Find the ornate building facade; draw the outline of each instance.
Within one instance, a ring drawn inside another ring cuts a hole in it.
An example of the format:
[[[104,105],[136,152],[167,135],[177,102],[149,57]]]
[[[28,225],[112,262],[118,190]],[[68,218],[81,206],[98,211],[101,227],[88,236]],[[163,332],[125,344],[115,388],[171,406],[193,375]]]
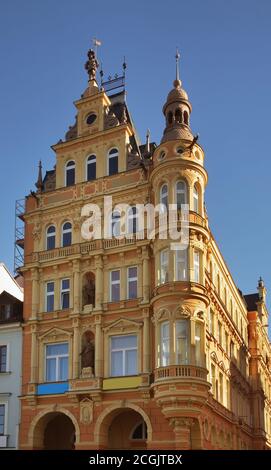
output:
[[[191,103],[177,75],[163,109],[165,128],[160,145],[151,144],[148,134],[145,146],[140,144],[125,99],[125,93],[108,91],[97,84],[96,75],[98,64],[94,52],[89,50],[86,66],[89,77],[88,87],[75,104],[77,111],[76,122],[68,131],[65,138],[52,147],[56,154],[56,166],[43,177],[40,168],[36,191],[27,196],[25,214],[25,248],[23,272],[25,288],[20,443],[21,449],[263,449],[271,447],[271,380],[270,365],[271,351],[267,329],[268,315],[263,281],[259,280],[258,293],[244,296],[237,287],[224,261],[210,230],[204,200],[204,194],[208,179],[204,164],[204,151],[193,136],[190,126]],[[189,242],[187,250],[173,251],[170,238],[138,236],[139,219],[136,204],[149,204],[167,208],[169,204],[177,204],[177,225],[182,223],[181,204],[189,204]],[[85,206],[90,203],[101,207],[101,218],[113,231],[113,236],[89,240],[83,238],[81,228],[86,219]],[[129,237],[118,237],[122,224],[121,209],[115,208],[111,215],[104,210],[104,196],[112,196],[113,206],[124,203],[129,204],[127,224]]]

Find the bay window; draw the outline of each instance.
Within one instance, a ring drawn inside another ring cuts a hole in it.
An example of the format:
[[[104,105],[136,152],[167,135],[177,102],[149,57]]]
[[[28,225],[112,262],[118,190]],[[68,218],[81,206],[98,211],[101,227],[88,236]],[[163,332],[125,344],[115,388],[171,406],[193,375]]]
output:
[[[181,206],[184,204],[187,204],[187,187],[185,181],[180,180],[182,181],[176,181],[176,198],[177,210],[181,210]]]
[[[194,282],[199,283],[200,281],[200,255],[199,251],[194,251]]]
[[[168,208],[168,186],[167,184],[163,184],[160,190],[160,204],[164,205],[163,206],[161,210],[163,211],[161,212],[166,212],[166,211]]]
[[[203,341],[201,340],[202,336],[202,326],[201,324],[197,322],[195,326],[195,363],[197,366],[201,366],[202,364],[201,343]]]
[[[179,364],[188,364],[188,324],[187,320],[178,320],[175,325],[176,331],[175,333],[176,337],[176,363]]]
[[[161,359],[160,357],[161,366],[165,366],[169,365],[170,361],[170,327],[169,322],[165,322],[161,324],[161,339],[160,343]]]
[[[194,185],[193,190],[193,208],[194,212],[198,213],[199,211],[199,193],[197,188],[196,185]]]
[[[161,285],[169,281],[169,253],[168,249],[167,249],[160,251],[160,278],[159,280]]]
[[[188,257],[187,254],[187,250],[178,250],[176,251],[175,252],[175,280],[178,281],[186,281],[188,278],[188,270],[187,261]]]

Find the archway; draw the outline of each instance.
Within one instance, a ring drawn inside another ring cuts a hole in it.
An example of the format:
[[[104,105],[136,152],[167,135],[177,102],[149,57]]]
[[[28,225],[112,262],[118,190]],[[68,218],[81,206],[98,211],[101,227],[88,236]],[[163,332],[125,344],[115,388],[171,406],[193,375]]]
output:
[[[129,407],[124,408],[117,408],[110,411],[104,417],[100,416],[100,427],[97,422],[96,430],[99,434],[98,438],[99,442],[99,448],[108,449],[132,449],[143,450],[147,448],[147,440],[151,438],[151,426],[148,417],[144,418],[144,414],[137,410]]]
[[[54,450],[71,450],[75,449],[75,427],[72,421],[68,416],[63,413],[57,412],[52,412],[43,416],[38,422],[34,430],[33,449]]]

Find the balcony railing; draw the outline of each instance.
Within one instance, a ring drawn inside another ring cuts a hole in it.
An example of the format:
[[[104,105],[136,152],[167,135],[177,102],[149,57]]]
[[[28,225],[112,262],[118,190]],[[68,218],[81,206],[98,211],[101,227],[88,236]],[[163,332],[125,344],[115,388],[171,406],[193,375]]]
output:
[[[183,378],[207,380],[207,370],[201,367],[192,365],[173,365],[157,368],[154,373],[155,381],[166,380],[176,378]]]

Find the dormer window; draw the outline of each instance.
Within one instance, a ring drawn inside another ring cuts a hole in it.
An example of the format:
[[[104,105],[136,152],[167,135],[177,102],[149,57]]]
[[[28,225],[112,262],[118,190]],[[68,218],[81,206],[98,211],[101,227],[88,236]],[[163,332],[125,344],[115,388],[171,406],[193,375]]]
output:
[[[86,119],[86,123],[89,125],[92,125],[95,121],[97,117],[98,116],[94,113],[90,113],[87,117]]]
[[[70,161],[66,163],[65,172],[65,186],[71,186],[75,184],[75,163],[74,161]]]

